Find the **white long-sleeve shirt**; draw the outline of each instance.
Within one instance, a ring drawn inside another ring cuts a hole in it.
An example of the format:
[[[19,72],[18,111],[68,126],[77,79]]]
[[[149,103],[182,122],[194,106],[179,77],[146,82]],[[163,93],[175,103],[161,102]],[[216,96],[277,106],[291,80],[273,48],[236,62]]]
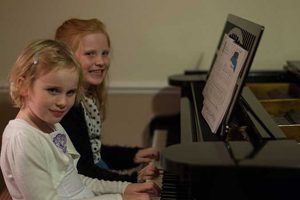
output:
[[[13,199],[36,200],[52,200],[73,199],[77,199],[76,196],[69,198],[64,198],[59,195],[58,190],[61,183],[64,179],[70,163],[70,159],[72,159],[75,167],[80,156],[75,149],[65,131],[59,123],[55,125],[56,130],[66,135],[66,152],[64,153],[53,143],[51,135],[43,132],[33,127],[21,119],[14,119],[16,120],[11,120],[5,129],[2,138],[2,145],[0,163],[4,179],[8,189]],[[121,195],[129,183],[116,181],[106,181],[90,178],[82,175],[78,175],[82,183],[86,188],[94,193],[95,197],[82,198],[88,200],[98,200],[102,199],[109,200],[122,199]]]

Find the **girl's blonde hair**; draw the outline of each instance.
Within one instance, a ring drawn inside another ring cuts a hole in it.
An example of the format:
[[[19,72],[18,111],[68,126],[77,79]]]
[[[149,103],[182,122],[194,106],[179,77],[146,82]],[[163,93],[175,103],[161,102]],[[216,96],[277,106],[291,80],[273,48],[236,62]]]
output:
[[[78,48],[81,40],[84,36],[95,33],[101,33],[105,35],[107,39],[108,45],[110,48],[111,46],[110,38],[106,30],[104,23],[97,19],[90,19],[86,20],[73,18],[64,22],[56,31],[55,39],[60,40],[64,42],[71,47],[74,53]],[[106,83],[106,79],[99,85],[89,89],[89,91],[86,91],[88,94],[93,96],[96,100],[98,108],[100,112],[101,118],[103,120],[105,119],[106,109],[105,105],[106,105],[107,98]]]
[[[54,40],[47,39],[45,40],[38,40],[31,43],[25,48],[17,59],[11,71],[9,80],[10,84],[10,95],[16,107],[21,107],[24,105],[25,101],[23,93],[24,89],[30,89],[37,78],[48,73],[53,70],[65,68],[73,69],[77,71],[79,76],[79,80],[77,90],[76,102],[79,102],[83,96],[82,91],[82,71],[79,63],[75,57],[71,49],[66,45],[62,42]],[[19,81],[22,79],[24,81]]]

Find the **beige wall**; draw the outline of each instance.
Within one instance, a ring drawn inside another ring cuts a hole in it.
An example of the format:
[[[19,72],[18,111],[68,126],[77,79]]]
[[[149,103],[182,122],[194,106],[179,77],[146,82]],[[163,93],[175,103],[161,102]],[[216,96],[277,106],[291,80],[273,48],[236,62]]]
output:
[[[69,17],[89,18],[95,17],[103,20],[107,25],[113,43],[113,61],[111,71],[111,87],[162,87],[167,85],[166,76],[175,73],[180,73],[185,69],[191,69],[197,66],[201,69],[207,69],[210,64],[226,18],[228,13],[232,13],[264,25],[266,29],[253,64],[253,69],[281,69],[287,59],[299,59],[300,51],[300,28],[299,24],[300,14],[300,1],[296,0],[213,0],[86,0],[27,0],[23,1],[17,0],[1,0],[0,7],[0,24],[1,30],[0,47],[0,85],[7,85],[7,75],[10,67],[25,44],[34,39],[49,37],[53,37],[56,27]]]
[[[173,88],[166,88],[159,90],[149,90],[131,89],[119,91],[113,90],[110,94],[108,100],[108,110],[107,119],[103,126],[102,142],[108,144],[120,144],[130,146],[144,146],[149,144],[149,124],[153,116],[173,114],[179,112],[179,99],[180,93],[179,89]]]

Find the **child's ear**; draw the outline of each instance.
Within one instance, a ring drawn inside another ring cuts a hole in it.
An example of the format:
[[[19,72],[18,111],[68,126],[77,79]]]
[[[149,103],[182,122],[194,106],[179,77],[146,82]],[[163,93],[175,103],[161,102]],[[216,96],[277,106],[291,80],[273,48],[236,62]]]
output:
[[[19,77],[17,81],[16,82],[16,89],[17,87],[20,93],[20,95],[25,96],[27,96],[28,90],[28,86],[26,82],[24,77]]]

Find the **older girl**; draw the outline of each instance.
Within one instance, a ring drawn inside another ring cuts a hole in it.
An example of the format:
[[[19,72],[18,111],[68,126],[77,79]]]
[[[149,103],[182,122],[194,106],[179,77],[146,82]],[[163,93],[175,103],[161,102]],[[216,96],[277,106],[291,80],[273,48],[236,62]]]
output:
[[[80,172],[90,177],[108,180],[119,180],[135,182],[142,182],[155,177],[157,170],[150,164],[139,172],[135,171],[131,175],[112,172],[111,169],[116,170],[128,169],[136,167],[140,164],[146,164],[153,160],[158,158],[159,152],[153,148],[139,149],[141,148],[129,148],[118,146],[101,145],[101,139],[100,141],[102,123],[105,119],[106,93],[106,79],[110,64],[110,60],[111,42],[105,26],[102,22],[96,19],[90,19],[86,20],[78,19],[69,19],[62,24],[56,31],[56,39],[63,41],[71,47],[81,65],[83,71],[84,99],[80,104],[72,107],[70,111],[63,119],[61,123],[68,133],[76,149],[82,156],[79,160],[77,167]]]

